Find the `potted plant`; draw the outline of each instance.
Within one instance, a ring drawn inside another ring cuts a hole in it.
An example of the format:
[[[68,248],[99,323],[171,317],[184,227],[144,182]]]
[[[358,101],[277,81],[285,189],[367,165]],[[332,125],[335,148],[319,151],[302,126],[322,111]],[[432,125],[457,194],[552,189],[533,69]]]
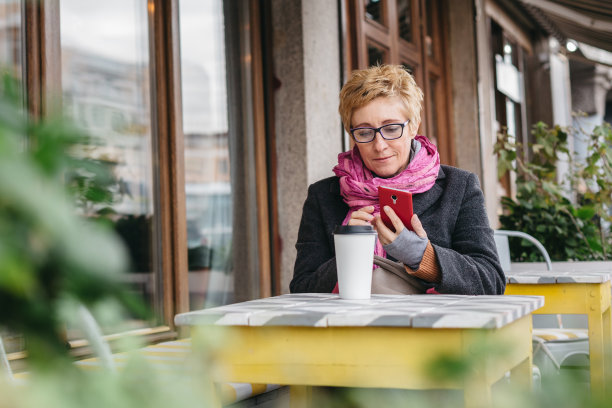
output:
[[[504,213],[500,218],[501,228],[521,231],[531,234],[545,246],[552,259],[557,261],[578,260],[612,260],[612,242],[610,233],[612,201],[612,128],[607,122],[588,132],[571,127],[549,126],[539,121],[532,129],[533,142],[528,145],[527,155],[521,154],[523,147],[503,132],[498,135],[495,152],[498,156],[498,174],[500,178],[507,172],[514,173],[516,181],[516,197],[502,197]],[[518,240],[511,242],[511,252],[517,261],[532,261],[541,260],[538,252],[531,246]],[[585,142],[587,157],[580,158],[568,148],[568,135]],[[566,175],[561,179],[556,168],[560,161],[566,161],[568,169]]]

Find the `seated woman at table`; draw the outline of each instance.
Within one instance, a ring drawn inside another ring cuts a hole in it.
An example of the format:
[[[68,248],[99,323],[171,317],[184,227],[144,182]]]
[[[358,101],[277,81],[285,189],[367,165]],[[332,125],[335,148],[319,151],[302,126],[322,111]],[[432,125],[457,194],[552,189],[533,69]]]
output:
[[[492,230],[489,225],[483,197],[476,174],[446,165],[441,165],[436,147],[424,136],[416,134],[420,124],[423,94],[411,75],[402,66],[385,65],[354,71],[341,91],[339,110],[344,127],[356,143],[352,150],[339,154],[338,163],[333,169],[335,175],[310,185],[304,207],[296,245],[297,255],[290,292],[338,292],[333,232],[336,225],[372,225],[379,234],[374,254],[404,263],[407,273],[419,279],[430,293],[475,294],[504,294],[505,278],[499,262]],[[412,231],[405,227],[390,207],[379,209],[377,186],[384,186],[410,191],[413,195]],[[380,219],[380,211],[385,211],[394,222],[395,230],[388,228]]]

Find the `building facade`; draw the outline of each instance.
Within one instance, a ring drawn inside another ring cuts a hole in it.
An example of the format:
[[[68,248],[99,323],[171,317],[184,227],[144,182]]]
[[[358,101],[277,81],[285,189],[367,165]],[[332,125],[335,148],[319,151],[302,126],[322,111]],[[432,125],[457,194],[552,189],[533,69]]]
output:
[[[550,124],[571,125],[575,109],[587,113],[581,120],[590,126],[611,118],[612,7],[584,1],[490,0],[115,0],[102,3],[85,0],[7,0],[0,4],[0,57],[4,68],[23,79],[26,106],[33,117],[46,117],[61,111],[96,138],[96,144],[83,147],[81,154],[111,163],[116,180],[112,219],[132,256],[132,267],[125,279],[159,312],[157,322],[142,322],[156,333],[172,335],[174,314],[192,309],[287,292],[295,258],[295,241],[308,185],[331,174],[339,153],[352,147],[337,114],[339,90],[351,71],[379,63],[403,64],[426,93],[421,132],[437,144],[442,162],[472,171],[480,177],[491,225],[496,228],[501,196],[514,194],[510,177],[498,179],[493,145],[500,129],[522,142],[529,142],[531,125],[540,120]]]

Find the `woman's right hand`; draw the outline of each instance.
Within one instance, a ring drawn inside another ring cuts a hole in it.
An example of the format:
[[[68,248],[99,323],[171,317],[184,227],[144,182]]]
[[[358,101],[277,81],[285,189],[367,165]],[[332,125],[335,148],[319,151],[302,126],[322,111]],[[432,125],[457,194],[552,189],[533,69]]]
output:
[[[375,218],[372,214],[374,211],[374,206],[367,206],[361,208],[358,210],[353,212],[349,221],[347,225],[371,225],[371,221]]]

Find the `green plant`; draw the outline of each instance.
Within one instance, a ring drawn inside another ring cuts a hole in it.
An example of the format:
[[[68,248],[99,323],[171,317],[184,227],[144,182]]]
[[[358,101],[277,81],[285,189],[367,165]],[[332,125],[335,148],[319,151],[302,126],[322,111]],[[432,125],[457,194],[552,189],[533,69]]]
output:
[[[108,163],[102,160],[92,160],[78,153],[93,140],[62,118],[32,120],[23,110],[19,83],[6,76],[0,86],[0,328],[24,334],[29,375],[25,384],[18,386],[5,381],[0,372],[0,407],[32,408],[42,406],[69,408],[86,407],[139,407],[166,408],[174,404],[187,407],[212,405],[211,382],[206,369],[207,346],[197,347],[192,358],[180,370],[158,371],[137,352],[124,353],[118,374],[104,370],[92,371],[78,368],[69,355],[64,336],[65,324],[74,313],[75,305],[84,304],[109,315],[127,311],[140,317],[149,317],[144,304],[130,292],[118,278],[127,269],[127,252],[113,225],[108,223],[106,207],[113,202],[117,184]]]
[[[28,118],[22,108],[22,99],[18,92],[20,85],[9,77],[4,77],[0,90],[0,325],[24,335],[29,364],[52,367],[69,361],[61,309],[66,300],[74,300],[86,305],[92,305],[105,300],[114,299],[139,316],[145,316],[145,309],[141,302],[134,298],[119,281],[118,275],[124,272],[126,264],[126,250],[110,229],[77,214],[75,202],[81,200],[103,202],[109,198],[105,192],[112,177],[102,163],[84,159],[72,154],[75,146],[87,143],[88,137],[61,118],[36,121]],[[86,180],[81,188],[76,188],[77,180]],[[75,179],[75,174],[85,175]]]
[[[515,142],[504,132],[499,134],[494,150],[498,157],[498,175],[500,179],[507,171],[516,175],[516,198],[502,197],[504,213],[500,218],[502,228],[522,231],[531,234],[543,243],[553,260],[603,260],[612,258],[610,231],[612,200],[612,128],[606,122],[589,133],[574,128],[550,127],[540,122],[534,125],[532,132],[534,142],[530,144],[528,158],[516,152],[523,152],[523,145]],[[533,261],[541,259],[535,248],[519,240],[513,240],[511,244],[511,252],[517,261]],[[587,157],[580,159],[568,148],[568,135],[586,143]],[[568,165],[567,176],[559,181],[557,166],[562,160]]]

